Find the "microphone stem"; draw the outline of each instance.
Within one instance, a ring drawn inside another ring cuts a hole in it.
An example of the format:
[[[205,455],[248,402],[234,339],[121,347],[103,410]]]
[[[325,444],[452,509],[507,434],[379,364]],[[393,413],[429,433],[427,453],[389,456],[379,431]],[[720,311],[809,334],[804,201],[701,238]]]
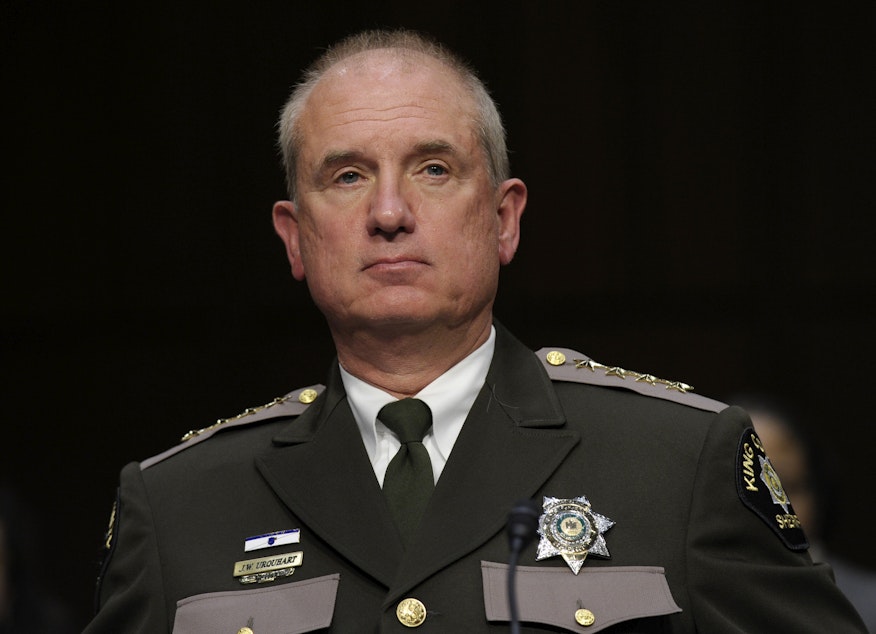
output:
[[[509,565],[507,578],[508,582],[508,596],[510,615],[510,628],[511,634],[520,634],[520,627],[516,591],[516,583],[515,578],[520,549],[512,547],[509,558]]]

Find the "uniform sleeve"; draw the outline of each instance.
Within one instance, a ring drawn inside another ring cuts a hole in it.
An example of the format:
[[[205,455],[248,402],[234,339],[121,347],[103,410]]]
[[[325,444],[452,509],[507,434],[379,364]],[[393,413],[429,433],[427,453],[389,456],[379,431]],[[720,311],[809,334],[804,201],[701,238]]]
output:
[[[131,463],[121,471],[119,494],[110,544],[97,590],[97,613],[82,634],[157,634],[171,631],[164,596],[159,553],[149,501],[139,464]]]
[[[767,483],[751,475],[751,454],[744,445],[752,432],[749,419],[743,411],[733,407],[716,416],[706,439],[698,468],[688,535],[688,587],[698,630],[712,634],[773,631],[807,633],[866,633],[866,629],[852,606],[834,583],[832,571],[826,564],[813,564],[807,550],[799,544],[804,540],[783,539],[779,520],[793,514],[793,507],[786,511],[779,503],[767,502],[760,515],[742,501],[747,484],[761,488]],[[741,494],[736,482],[741,478],[748,478]]]

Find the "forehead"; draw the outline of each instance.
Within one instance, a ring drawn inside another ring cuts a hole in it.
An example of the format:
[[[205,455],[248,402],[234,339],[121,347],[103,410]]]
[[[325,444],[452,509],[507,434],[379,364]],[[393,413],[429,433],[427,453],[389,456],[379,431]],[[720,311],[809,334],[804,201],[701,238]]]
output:
[[[467,135],[474,132],[477,111],[475,101],[457,73],[436,59],[414,51],[382,49],[358,54],[342,60],[329,68],[316,85],[307,100],[301,119],[301,129],[305,146],[310,136],[335,130],[348,130],[355,123],[367,123],[379,128],[422,124],[426,126],[450,126],[458,133]]]
[[[416,51],[404,49],[378,49],[360,53],[343,59],[328,69],[315,87],[313,97],[318,99],[319,94],[340,91],[360,90],[365,93],[369,92],[367,88],[382,90],[387,88],[407,86],[408,89],[424,93],[432,92],[429,88],[445,93],[448,100],[456,100],[468,97],[459,75],[442,61]]]

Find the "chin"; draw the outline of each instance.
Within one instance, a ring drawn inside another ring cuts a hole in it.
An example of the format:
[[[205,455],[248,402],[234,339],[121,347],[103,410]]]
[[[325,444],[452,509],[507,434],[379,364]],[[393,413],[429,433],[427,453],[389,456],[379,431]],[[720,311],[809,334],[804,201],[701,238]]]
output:
[[[401,289],[396,288],[379,290],[350,304],[342,311],[333,313],[331,321],[346,329],[361,330],[379,330],[388,329],[389,334],[400,334],[404,332],[416,332],[436,326],[442,326],[447,329],[453,329],[461,324],[472,321],[487,308],[491,302],[454,301],[454,298],[442,297],[436,298],[434,294],[411,288]]]
[[[384,311],[367,316],[363,321],[371,328],[378,327],[391,327],[399,330],[412,329],[418,329],[432,324],[439,320],[439,317],[433,314],[426,315],[418,312],[408,311]]]

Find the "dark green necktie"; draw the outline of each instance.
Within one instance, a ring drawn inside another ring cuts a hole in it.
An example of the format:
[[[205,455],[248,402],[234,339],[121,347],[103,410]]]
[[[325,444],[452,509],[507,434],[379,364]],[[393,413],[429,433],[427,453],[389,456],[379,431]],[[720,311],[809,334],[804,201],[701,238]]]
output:
[[[432,425],[431,412],[427,404],[418,399],[406,398],[386,404],[378,414],[378,419],[399,437],[401,446],[389,464],[384,477],[383,490],[390,510],[405,544],[409,544],[425,510],[434,487],[434,480],[430,458],[421,440]]]

